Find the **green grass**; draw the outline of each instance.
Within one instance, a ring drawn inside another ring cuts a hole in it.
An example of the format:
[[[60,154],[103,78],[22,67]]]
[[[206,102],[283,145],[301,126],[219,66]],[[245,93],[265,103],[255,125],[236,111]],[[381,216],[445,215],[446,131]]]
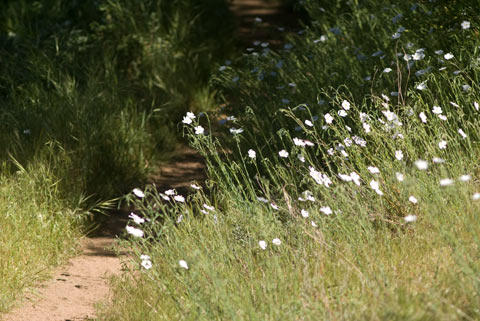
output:
[[[80,199],[67,201],[63,199],[58,187],[60,179],[54,175],[53,168],[44,163],[30,165],[26,168],[16,168],[15,174],[9,175],[2,174],[0,181],[0,209],[2,213],[0,217],[0,285],[2,289],[0,293],[0,312],[5,312],[11,307],[15,299],[21,298],[22,291],[48,277],[51,267],[65,262],[78,251],[78,240],[82,234],[85,215],[85,211],[80,208],[86,204]],[[7,163],[2,162],[2,172],[8,171]]]
[[[207,160],[209,177],[204,191],[192,191],[184,203],[177,200],[164,201],[165,193],[152,186],[145,189],[145,199],[128,194],[126,200],[135,206],[137,214],[152,221],[129,224],[145,232],[143,237],[131,237],[127,243],[135,252],[132,271],[114,280],[114,303],[102,307],[100,320],[475,320],[480,318],[478,249],[480,245],[477,213],[480,205],[479,135],[479,49],[476,1],[454,1],[448,7],[439,1],[422,1],[412,8],[413,2],[343,1],[303,1],[311,19],[303,34],[289,37],[286,48],[274,51],[257,48],[240,56],[233,64],[221,69],[212,82],[225,109],[198,115],[183,129],[192,144]],[[359,185],[338,174],[350,175],[357,173]],[[433,110],[434,105],[442,108],[443,121]],[[307,140],[314,146],[301,146],[295,138]],[[426,170],[417,166],[419,159],[429,162]],[[391,38],[401,26],[405,27],[398,39]],[[471,22],[470,29],[461,28],[464,20]],[[247,155],[251,148],[257,154],[254,159]],[[307,189],[315,201],[305,200]],[[409,64],[403,57],[416,54]],[[289,153],[288,158],[278,155],[283,149]],[[188,270],[180,265],[180,260],[187,261]],[[440,148],[440,141],[447,141],[446,149]]]

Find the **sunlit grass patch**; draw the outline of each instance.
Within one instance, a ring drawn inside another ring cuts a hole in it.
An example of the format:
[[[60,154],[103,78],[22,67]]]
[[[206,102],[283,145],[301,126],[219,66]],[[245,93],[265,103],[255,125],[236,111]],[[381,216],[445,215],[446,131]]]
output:
[[[78,240],[81,235],[86,214],[81,209],[63,199],[58,187],[58,178],[52,173],[52,169],[38,163],[25,168],[19,168],[17,172],[12,175],[2,174],[0,186],[0,243],[0,286],[2,290],[0,294],[0,312],[8,311],[15,299],[20,299],[24,290],[47,278],[51,267],[63,263],[78,250]],[[6,171],[4,162],[1,170]]]

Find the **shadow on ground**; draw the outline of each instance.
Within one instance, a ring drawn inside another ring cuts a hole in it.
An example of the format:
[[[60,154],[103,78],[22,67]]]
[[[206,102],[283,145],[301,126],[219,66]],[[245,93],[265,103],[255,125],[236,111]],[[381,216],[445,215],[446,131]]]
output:
[[[159,165],[146,182],[148,184],[153,184],[161,191],[174,188],[180,195],[186,195],[193,190],[189,186],[193,182],[202,185],[206,178],[206,170],[203,158],[193,149],[186,147],[181,147],[176,152],[174,157],[168,162]],[[121,238],[125,236],[125,228],[130,219],[128,217],[134,208],[123,208],[112,210],[104,217],[98,219],[98,227],[88,236],[91,238]],[[103,252],[100,246],[94,253],[107,256],[112,255],[116,255],[112,252]]]

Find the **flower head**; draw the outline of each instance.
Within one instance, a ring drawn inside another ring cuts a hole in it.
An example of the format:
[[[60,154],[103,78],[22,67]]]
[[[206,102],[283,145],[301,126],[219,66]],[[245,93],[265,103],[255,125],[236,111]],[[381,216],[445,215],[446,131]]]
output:
[[[260,240],[258,243],[261,249],[264,250],[266,249],[267,245],[267,244],[264,240]]]
[[[454,58],[454,55],[450,53],[448,53],[444,55],[444,57],[446,60],[450,60],[450,59]]]
[[[146,259],[142,259],[141,265],[147,270],[151,268],[152,266],[152,261],[151,263],[150,258]]]
[[[383,193],[379,188],[379,182],[378,182],[374,180],[373,179],[370,183],[370,187],[379,195],[383,195]]]
[[[333,118],[328,112],[324,117],[327,124],[331,124],[333,122]]]
[[[396,179],[400,182],[402,182],[404,179],[404,175],[402,173],[396,172]]]
[[[204,133],[204,129],[203,127],[199,125],[199,126],[194,127],[195,133],[197,135],[205,134]]]
[[[404,156],[402,151],[401,150],[397,150],[396,152],[395,150],[395,158],[398,160],[402,160]]]
[[[142,218],[132,212],[131,214],[130,212],[129,218],[133,219],[136,224],[140,224],[139,225],[144,223],[145,221],[146,220]]]
[[[419,160],[415,161],[415,163],[416,167],[420,170],[426,170],[428,167],[428,162],[424,160]]]
[[[452,185],[454,184],[454,180],[449,178],[444,178],[446,179],[441,179],[440,181],[440,185],[443,186],[447,186]]]
[[[417,216],[413,215],[406,215],[408,216],[404,217],[405,222],[409,223],[414,222],[417,220]]]
[[[469,29],[471,25],[469,21],[463,21],[461,24],[462,29]]]
[[[181,267],[185,269],[189,269],[189,267],[186,261],[184,260],[179,260],[179,262],[178,262],[180,266]]]
[[[289,155],[289,154],[286,150],[282,150],[279,152],[279,156],[283,158],[287,158]]]
[[[127,232],[132,235],[136,237],[143,237],[144,235],[144,234],[143,230],[135,228],[136,227],[128,226],[127,224],[126,228]]]
[[[145,196],[145,195],[142,190],[138,189],[140,188],[135,188],[134,190],[133,188],[133,192],[137,197],[142,198],[146,197]]]
[[[302,208],[301,213],[302,217],[307,218],[309,216],[309,212],[307,210],[303,209]]]
[[[324,206],[326,207],[322,207],[321,206],[320,211],[326,215],[329,215],[333,213],[333,212],[329,206]]]

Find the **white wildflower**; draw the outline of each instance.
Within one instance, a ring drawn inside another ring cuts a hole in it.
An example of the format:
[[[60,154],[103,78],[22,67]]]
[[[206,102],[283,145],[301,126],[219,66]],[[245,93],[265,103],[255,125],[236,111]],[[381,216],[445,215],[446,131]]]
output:
[[[404,179],[404,175],[402,173],[396,172],[396,179],[400,182],[402,182]]]
[[[309,167],[310,172],[310,176],[319,184],[329,187],[332,182],[328,177],[326,174],[323,174],[315,170],[315,168],[311,167]]]
[[[190,124],[192,123],[192,119],[185,116],[184,115],[182,122],[182,123],[186,124]]]
[[[368,168],[367,166],[368,171],[373,174],[379,174],[380,172],[380,171],[377,167],[373,166],[369,166]]]
[[[264,250],[266,249],[267,245],[267,244],[264,240],[260,240],[258,243],[261,249]]]
[[[341,180],[346,182],[350,182],[352,181],[352,177],[349,175],[339,173],[338,175]]]
[[[176,195],[175,197],[174,195],[174,200],[178,202],[184,203],[185,202],[185,198],[181,195]]]
[[[432,112],[435,114],[442,114],[442,108],[439,106],[433,106]]]
[[[127,232],[132,235],[136,237],[143,237],[144,233],[143,230],[135,228],[136,227],[128,226],[127,224],[126,228]]]
[[[203,207],[208,210],[211,211],[215,211],[215,208],[212,206],[206,205],[208,204],[203,204]]]
[[[416,167],[420,170],[426,170],[428,167],[428,162],[424,160],[419,160],[415,161],[415,163]]]
[[[448,53],[444,55],[444,57],[446,60],[450,60],[450,59],[454,58],[454,55],[450,53]]]
[[[333,118],[328,112],[324,117],[327,124],[331,124],[333,122]]]
[[[326,215],[331,215],[333,212],[329,206],[324,206],[326,207],[322,207],[321,206],[320,211]]]
[[[416,89],[421,90],[425,90],[427,87],[425,83],[423,82],[419,84],[416,86]]]
[[[409,223],[411,222],[415,222],[417,220],[417,216],[413,215],[406,215],[408,216],[404,217],[405,222]]]
[[[370,183],[370,187],[379,195],[383,195],[383,193],[379,188],[379,182],[378,182],[374,180],[373,179]]]
[[[152,266],[152,262],[149,260],[142,260],[141,265],[147,270],[151,268]]]
[[[180,266],[181,267],[185,269],[189,269],[189,267],[186,261],[184,260],[179,260],[179,262],[178,262]]]
[[[129,218],[133,219],[136,224],[140,224],[139,225],[144,223],[145,221],[146,220],[142,218],[132,212],[131,214],[130,212]]]
[[[342,105],[342,107],[343,109],[348,111],[350,108],[350,102],[346,101],[348,100],[343,100]]]
[[[303,209],[302,208],[301,213],[302,217],[306,218],[309,217],[309,212],[307,210]]]
[[[273,239],[272,242],[273,244],[278,246],[281,245],[281,240],[277,238]]]
[[[425,123],[427,122],[427,118],[424,112],[420,112],[419,116],[422,122]]]
[[[279,156],[283,158],[287,158],[289,155],[289,154],[286,150],[282,150],[279,152]]]
[[[138,188],[134,188],[136,189],[133,189],[133,193],[138,197],[140,198],[144,198],[145,196],[144,192]]]
[[[360,186],[361,182],[360,181],[360,177],[356,172],[352,172],[350,175],[351,178],[354,183],[358,186]]]
[[[234,135],[242,133],[245,130],[242,128],[233,128],[233,127],[229,129],[230,133],[234,134]]]
[[[404,156],[402,151],[401,150],[397,150],[396,152],[395,150],[395,158],[398,160],[402,160]]]
[[[197,135],[205,134],[204,133],[204,129],[203,127],[199,125],[199,126],[194,127],[195,133]]]
[[[443,186],[448,186],[454,184],[454,180],[449,178],[444,178],[446,179],[441,179],[440,181],[440,185]]]
[[[368,133],[371,131],[371,127],[370,125],[366,123],[362,123],[362,126],[367,134]]]
[[[471,25],[469,21],[463,21],[461,24],[462,29],[469,29]]]

